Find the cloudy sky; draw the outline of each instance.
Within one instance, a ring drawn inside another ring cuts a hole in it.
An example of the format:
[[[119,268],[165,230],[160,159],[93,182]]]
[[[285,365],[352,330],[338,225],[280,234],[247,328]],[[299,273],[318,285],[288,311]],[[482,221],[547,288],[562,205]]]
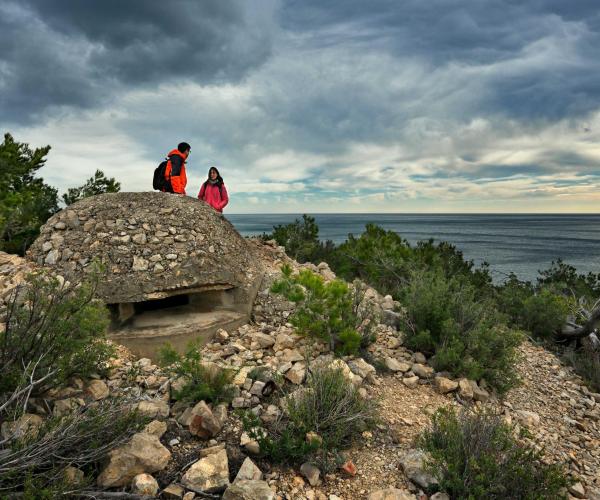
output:
[[[188,194],[195,196],[210,164],[219,167],[232,197],[229,212],[600,212],[600,5],[597,0],[347,0],[154,0],[1,0],[0,5],[0,129],[33,146],[53,146],[42,177],[62,190],[80,184],[98,168],[121,181],[124,190],[150,190],[153,169],[180,140],[191,142]]]

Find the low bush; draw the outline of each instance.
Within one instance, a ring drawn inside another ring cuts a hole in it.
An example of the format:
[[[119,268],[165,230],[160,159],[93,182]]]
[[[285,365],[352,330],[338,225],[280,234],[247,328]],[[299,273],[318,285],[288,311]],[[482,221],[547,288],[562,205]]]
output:
[[[498,499],[551,499],[566,498],[564,489],[570,483],[562,466],[545,464],[540,453],[520,443],[513,437],[511,428],[502,422],[501,418],[485,411],[471,411],[465,410],[457,414],[454,410],[440,409],[433,417],[431,428],[425,431],[418,439],[418,445],[429,454],[430,458],[427,466],[438,480],[440,489],[454,499],[477,499],[481,498]]]
[[[310,459],[326,464],[335,459],[338,451],[349,446],[364,431],[373,427],[376,421],[377,405],[365,399],[359,394],[357,389],[345,376],[341,369],[328,366],[315,367],[309,375],[306,386],[285,397],[285,415],[270,429],[263,429],[259,421],[250,414],[245,417],[245,428],[259,443],[262,455],[277,463],[297,463]],[[319,437],[318,441],[307,442],[306,434],[314,431]]]
[[[174,377],[182,377],[187,381],[180,390],[174,392],[175,399],[193,403],[203,400],[214,403],[229,402],[234,398],[234,388],[231,384],[235,374],[235,370],[220,368],[216,364],[203,362],[199,344],[192,342],[188,346],[184,354],[180,355],[170,344],[165,344],[159,351],[158,363]]]
[[[272,233],[262,235],[262,240],[268,240],[273,239],[280,245],[285,247],[287,255],[292,258],[301,263],[310,261],[317,263],[327,259],[330,254],[334,251],[335,246],[332,241],[321,242],[318,237],[319,229],[314,217],[304,214],[301,219],[297,219],[292,223],[285,225],[280,225],[274,226]]]
[[[331,349],[341,354],[355,354],[374,340],[372,331],[375,321],[371,308],[361,307],[365,289],[357,282],[351,287],[340,279],[326,283],[321,276],[305,269],[296,275],[292,275],[292,268],[286,265],[282,267],[283,277],[274,283],[271,290],[284,296],[289,300],[297,303],[297,307],[290,321],[297,329],[299,333],[323,340],[330,344]]]
[[[590,386],[594,392],[600,392],[600,351],[587,342],[577,349],[573,348],[566,349],[564,353],[564,357],[567,361],[581,377],[583,377]]]
[[[101,302],[94,300],[96,279],[94,275],[78,286],[70,285],[45,273],[30,274],[22,285],[18,286],[10,297],[5,313],[5,330],[0,333],[0,411],[14,405],[24,397],[34,396],[62,383],[73,375],[86,376],[102,367],[114,353],[114,349],[103,340],[108,322],[108,312]],[[21,401],[20,408],[26,407]]]
[[[448,371],[457,376],[463,376],[476,380],[484,379],[499,392],[503,393],[515,384],[517,380],[515,371],[516,349],[522,339],[522,334],[505,326],[505,317],[496,310],[493,300],[485,297],[479,298],[477,288],[460,276],[448,278],[438,269],[424,271],[418,270],[410,272],[408,285],[400,291],[401,299],[406,311],[406,345],[412,349],[421,351],[433,356],[432,363],[437,370]]]
[[[37,433],[32,433],[19,439],[0,443],[0,496],[31,498],[51,498],[72,495],[84,488],[90,486],[91,480],[110,451],[123,444],[147,422],[135,412],[130,411],[131,402],[118,399],[106,399],[61,418],[52,418],[46,421]],[[65,470],[70,466],[74,466],[85,472],[87,479],[85,484],[68,484],[65,480]]]

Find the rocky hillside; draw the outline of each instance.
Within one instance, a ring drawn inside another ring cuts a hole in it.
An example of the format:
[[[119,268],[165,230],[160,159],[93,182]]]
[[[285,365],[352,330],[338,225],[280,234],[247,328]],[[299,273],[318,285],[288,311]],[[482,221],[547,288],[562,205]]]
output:
[[[500,402],[487,387],[469,379],[453,380],[447,374],[434,372],[424,355],[406,350],[393,300],[370,289],[364,298],[369,307],[377,310],[382,322],[375,327],[376,338],[366,359],[355,357],[335,358],[327,345],[298,335],[288,320],[295,306],[269,290],[280,274],[281,264],[288,263],[296,270],[307,267],[328,280],[336,278],[327,265],[299,264],[290,260],[279,246],[252,241],[266,271],[253,309],[252,322],[234,331],[219,331],[211,343],[204,346],[203,355],[208,367],[235,368],[234,393],[231,404],[184,404],[172,400],[173,393],[186,381],[170,376],[149,359],[135,359],[123,349],[113,363],[107,377],[88,380],[74,379],[68,387],[46,395],[45,401],[16,423],[2,423],[2,435],[8,437],[18,427],[38,426],[47,413],[60,414],[115,394],[134,394],[139,398],[138,411],[154,420],[125,445],[113,451],[96,481],[98,487],[116,492],[165,498],[286,499],[424,499],[433,479],[423,468],[423,454],[415,449],[414,438],[429,424],[431,415],[442,406],[487,405],[503,413],[505,420],[529,431],[524,439],[543,449],[547,460],[563,462],[575,480],[568,493],[573,498],[600,499],[600,394],[591,393],[579,377],[551,353],[529,342],[523,344],[518,370],[523,383]],[[276,421],[284,410],[282,396],[302,391],[309,371],[316,365],[336,365],[373,405],[379,405],[379,420],[373,431],[364,431],[336,469],[323,472],[308,462],[297,468],[274,466],[258,457],[259,443],[244,431],[239,410],[249,410],[264,423]],[[3,255],[0,261],[0,283],[7,289],[20,279],[24,268],[23,261]],[[429,498],[448,498],[439,493]],[[81,473],[73,469],[73,479]]]

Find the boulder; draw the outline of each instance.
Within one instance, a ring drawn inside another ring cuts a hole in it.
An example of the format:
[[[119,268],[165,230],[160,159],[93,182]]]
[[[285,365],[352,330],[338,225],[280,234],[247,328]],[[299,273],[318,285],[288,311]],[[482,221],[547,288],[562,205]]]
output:
[[[135,476],[132,481],[131,489],[134,494],[150,496],[155,497],[158,492],[159,486],[155,478],[149,474],[143,473]]]
[[[9,440],[22,438],[24,436],[30,436],[34,437],[38,435],[39,429],[43,424],[43,418],[37,415],[28,413],[24,413],[14,422],[7,421],[2,423],[0,431],[3,440]]]
[[[347,362],[350,369],[354,374],[358,375],[364,379],[368,379],[376,374],[376,369],[362,358],[360,358]]]
[[[244,461],[236,476],[234,480],[234,484],[240,481],[251,480],[262,480],[263,476],[262,472],[254,463],[248,456]]]
[[[140,416],[155,419],[167,418],[169,415],[169,405],[165,401],[154,399],[156,400],[148,400],[140,401],[137,406],[137,411],[139,412]]]
[[[181,483],[187,488],[207,493],[216,493],[224,491],[229,485],[229,478],[228,459],[226,450],[222,449],[219,451],[197,461],[188,469],[181,479]]]
[[[127,485],[138,473],[153,473],[163,470],[167,465],[171,457],[169,450],[162,445],[157,436],[143,432],[135,434],[127,444],[115,449],[109,453],[109,461],[107,465],[98,477],[97,482],[102,489]]]
[[[449,379],[445,377],[436,377],[433,384],[436,391],[441,394],[446,394],[455,391],[459,386],[458,382]]]
[[[189,426],[190,433],[203,439],[210,439],[216,436],[220,431],[222,427],[221,423],[214,415],[209,407],[204,401],[200,401],[192,410],[192,417]]]
[[[389,488],[376,491],[368,495],[368,500],[415,500],[415,496],[408,492],[395,488]]]
[[[425,468],[425,462],[427,455],[422,450],[413,449],[405,453],[400,460],[400,464],[407,478],[419,486],[427,490],[438,484],[437,480]]]
[[[101,380],[91,380],[88,384],[86,388],[86,393],[94,400],[98,400],[105,399],[109,394],[109,389],[105,382]]]
[[[411,366],[407,363],[399,361],[396,359],[388,356],[385,360],[385,364],[387,368],[391,371],[396,372],[400,372],[404,373],[410,370]]]
[[[432,378],[434,374],[434,370],[430,367],[419,363],[414,363],[411,368],[411,370],[414,374],[420,378],[424,379],[428,379]]]
[[[313,465],[308,462],[306,462],[301,465],[300,470],[302,474],[308,481],[311,486],[315,486],[319,484],[320,471],[317,467]]]
[[[222,498],[224,500],[275,500],[275,494],[265,481],[255,480],[241,480],[235,482],[227,488]]]
[[[299,362],[293,364],[291,369],[286,372],[285,376],[288,380],[294,384],[299,385],[304,381],[306,374],[306,364]]]

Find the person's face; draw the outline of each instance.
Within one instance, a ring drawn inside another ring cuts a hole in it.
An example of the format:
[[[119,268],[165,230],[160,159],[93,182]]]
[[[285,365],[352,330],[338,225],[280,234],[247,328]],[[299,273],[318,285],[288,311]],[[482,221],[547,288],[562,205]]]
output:
[[[217,178],[217,174],[216,170],[212,169],[210,171],[210,176],[211,180],[215,180]]]

